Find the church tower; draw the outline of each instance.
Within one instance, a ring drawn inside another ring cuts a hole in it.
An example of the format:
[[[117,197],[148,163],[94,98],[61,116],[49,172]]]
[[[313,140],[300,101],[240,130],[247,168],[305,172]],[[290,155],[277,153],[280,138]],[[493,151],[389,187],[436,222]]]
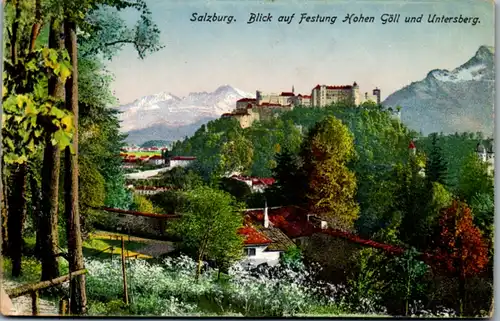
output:
[[[294,85],[292,85],[292,93],[294,93]]]

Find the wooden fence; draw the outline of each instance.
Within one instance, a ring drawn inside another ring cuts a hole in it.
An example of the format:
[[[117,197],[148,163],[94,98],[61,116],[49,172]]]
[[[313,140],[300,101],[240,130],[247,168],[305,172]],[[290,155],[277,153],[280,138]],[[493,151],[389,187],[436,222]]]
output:
[[[77,276],[87,273],[87,269],[82,269],[71,273],[51,280],[43,281],[37,283],[24,285],[16,288],[6,290],[6,293],[11,299],[16,298],[21,296],[30,295],[32,299],[32,315],[39,315],[39,291],[48,288],[61,284],[68,281]],[[66,302],[63,300],[61,300],[59,309],[59,313],[62,315],[66,314]]]

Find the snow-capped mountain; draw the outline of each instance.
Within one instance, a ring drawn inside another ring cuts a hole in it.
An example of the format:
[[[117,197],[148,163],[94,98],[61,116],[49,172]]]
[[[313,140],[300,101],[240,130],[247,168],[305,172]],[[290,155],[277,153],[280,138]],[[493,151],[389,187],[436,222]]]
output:
[[[492,134],[494,126],[494,92],[495,80],[494,47],[481,46],[473,57],[464,64],[451,71],[438,69],[430,71],[424,80],[414,82],[390,95],[382,104],[388,107],[402,106],[402,121],[411,128],[425,133],[440,132],[448,133],[468,131],[473,132],[481,131],[488,135]]]
[[[227,85],[223,85],[212,92],[199,92],[191,93],[184,97],[180,98],[168,92],[164,92],[157,94],[143,97],[131,103],[117,107],[121,113],[119,117],[121,121],[121,130],[135,136],[143,134],[149,136],[147,133],[148,128],[154,128],[158,139],[174,140],[184,137],[186,132],[182,129],[183,136],[179,137],[163,137],[161,128],[165,128],[165,134],[169,136],[169,133],[175,132],[177,128],[191,128],[193,124],[201,125],[200,122],[204,123],[219,117],[224,113],[231,112],[235,107],[236,101],[242,98],[249,98],[255,96]],[[136,141],[136,138],[130,136],[130,140]]]

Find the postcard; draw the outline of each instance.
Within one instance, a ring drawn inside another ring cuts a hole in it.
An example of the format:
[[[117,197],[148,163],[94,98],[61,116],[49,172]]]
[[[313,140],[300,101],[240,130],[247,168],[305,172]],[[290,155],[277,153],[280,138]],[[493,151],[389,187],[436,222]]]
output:
[[[5,315],[59,316],[196,317],[413,317],[426,318],[487,317],[493,314],[494,192],[494,89],[495,83],[494,2],[483,0],[429,1],[364,1],[109,0],[81,1],[8,0],[3,2],[1,202],[1,312]]]

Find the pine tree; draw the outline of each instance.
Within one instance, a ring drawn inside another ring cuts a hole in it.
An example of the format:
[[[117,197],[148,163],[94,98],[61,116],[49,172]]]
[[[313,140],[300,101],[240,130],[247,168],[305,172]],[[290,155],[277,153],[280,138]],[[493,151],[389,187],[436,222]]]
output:
[[[431,150],[428,157],[427,164],[426,175],[428,182],[432,184],[434,182],[440,183],[442,185],[446,186],[447,176],[447,163],[443,157],[442,151],[438,144],[438,138],[436,133],[431,134],[431,141],[432,145]]]
[[[276,181],[272,188],[278,193],[276,194],[281,196],[282,205],[288,205],[292,204],[297,205],[303,203],[307,185],[306,180],[300,169],[300,165],[296,156],[287,149],[285,147],[276,157],[277,166],[273,170],[273,177]]]

